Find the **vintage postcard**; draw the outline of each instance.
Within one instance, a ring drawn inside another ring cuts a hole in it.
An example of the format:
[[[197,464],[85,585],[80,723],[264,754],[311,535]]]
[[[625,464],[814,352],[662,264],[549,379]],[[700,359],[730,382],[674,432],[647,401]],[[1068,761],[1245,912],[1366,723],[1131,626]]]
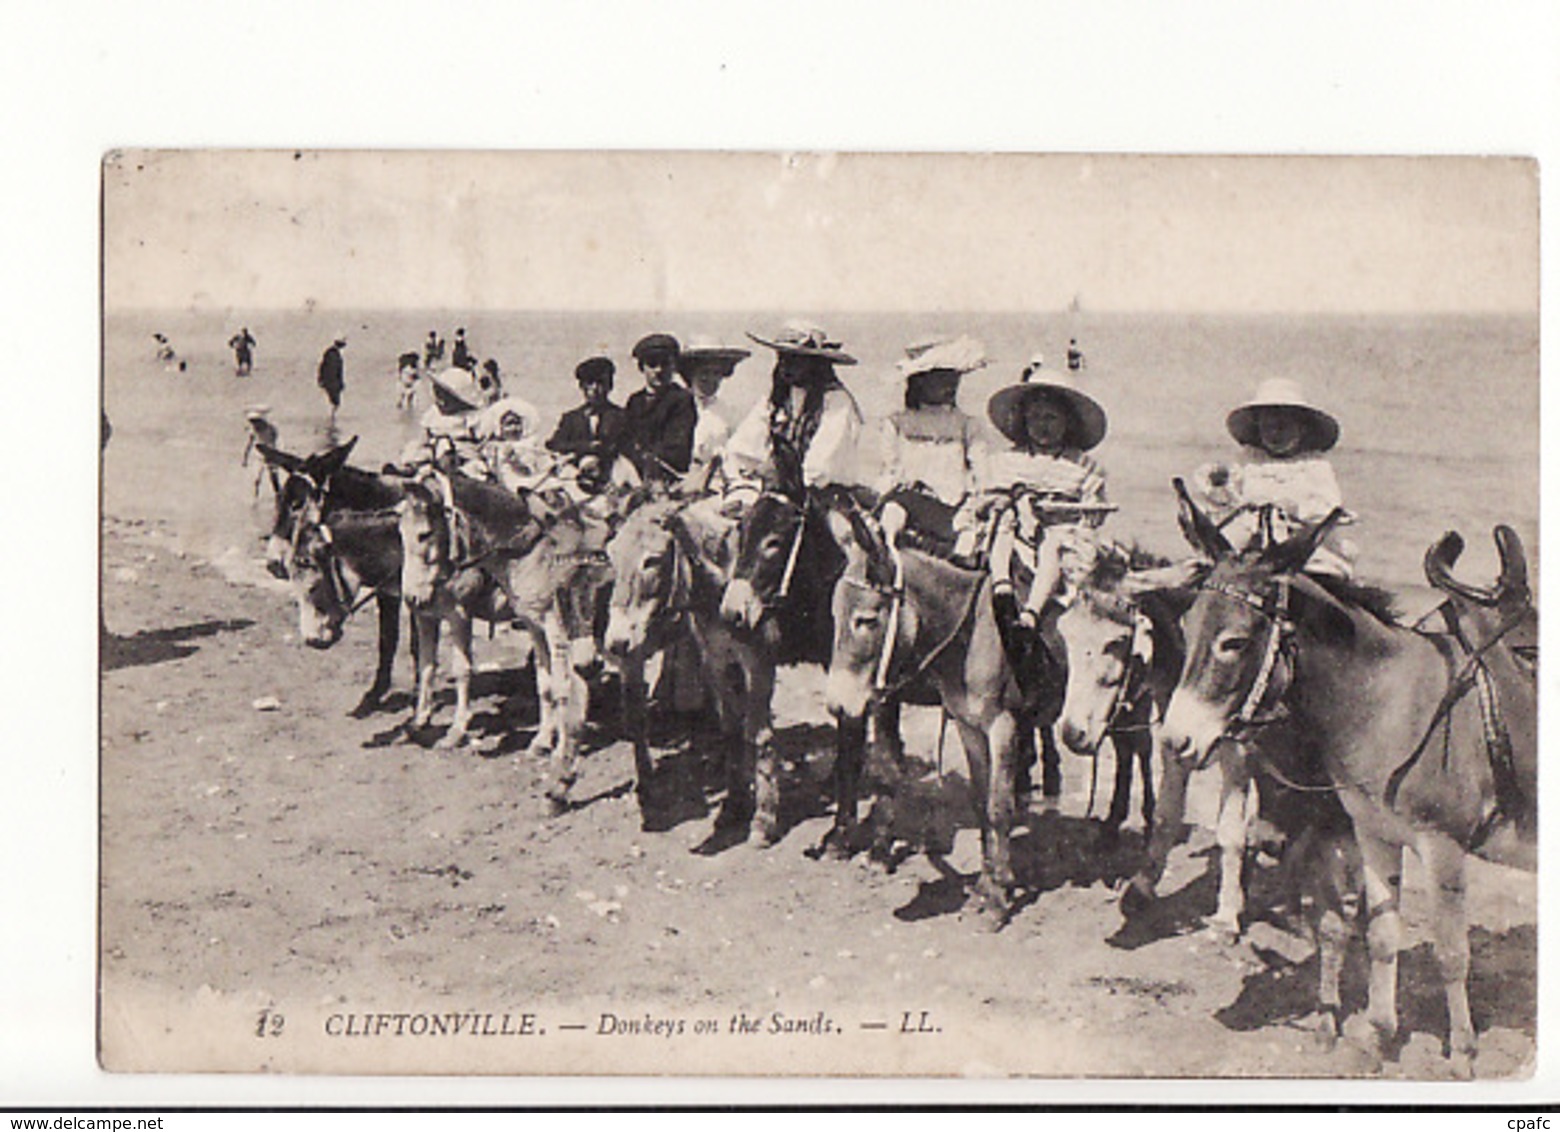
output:
[[[1523,159],[792,153],[141,150],[109,153],[103,176],[99,1063],[113,1073],[257,1072],[292,1074],[1526,1080],[1537,1066],[1536,599],[1539,541],[1538,165]]]

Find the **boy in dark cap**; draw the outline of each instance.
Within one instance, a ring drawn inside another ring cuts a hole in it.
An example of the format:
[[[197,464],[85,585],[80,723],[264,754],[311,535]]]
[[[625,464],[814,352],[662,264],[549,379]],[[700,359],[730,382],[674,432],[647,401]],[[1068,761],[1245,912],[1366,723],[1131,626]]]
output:
[[[697,408],[692,392],[674,381],[680,354],[679,342],[669,334],[655,333],[640,339],[632,351],[645,380],[645,387],[632,395],[625,406],[626,434],[624,453],[633,462],[643,482],[673,483],[687,474],[692,455],[694,433],[697,422]]]
[[[611,474],[612,465],[621,451],[625,427],[625,410],[609,400],[616,368],[609,358],[595,355],[580,362],[574,370],[585,402],[562,416],[555,431],[545,445],[549,450],[572,459],[579,469],[579,484],[588,491],[597,492],[606,486]]]

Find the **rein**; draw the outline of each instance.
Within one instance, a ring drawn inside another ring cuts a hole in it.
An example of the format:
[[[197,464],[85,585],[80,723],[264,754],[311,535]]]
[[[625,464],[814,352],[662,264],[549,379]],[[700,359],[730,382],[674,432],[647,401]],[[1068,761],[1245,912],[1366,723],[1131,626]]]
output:
[[[924,675],[961,634],[972,618],[978,606],[978,600],[985,586],[980,582],[972,586],[964,608],[948,634],[908,673],[889,685],[886,679],[894,651],[894,641],[898,633],[898,618],[893,614],[896,607],[902,604],[905,592],[903,574],[896,571],[895,584],[889,588],[844,575],[841,580],[857,588],[889,596],[891,600],[890,628],[892,634],[885,634],[884,651],[880,656],[875,684],[876,690],[883,695],[892,696]]]
[[[1117,722],[1121,715],[1136,708],[1150,689],[1146,679],[1150,666],[1147,653],[1139,647],[1143,637],[1153,633],[1153,624],[1131,598],[1086,588],[1079,598],[1106,619],[1130,628],[1127,646],[1128,665],[1120,682],[1116,685],[1112,701],[1106,716],[1105,734],[1122,734],[1152,730],[1152,723],[1126,725]],[[1150,639],[1148,649],[1154,647]]]
[[[1492,637],[1477,649],[1472,649],[1459,631],[1453,635],[1470,653],[1462,667],[1453,677],[1424,734],[1406,759],[1388,779],[1385,799],[1389,805],[1393,804],[1404,780],[1423,754],[1435,730],[1449,715],[1453,707],[1473,688],[1478,689],[1485,743],[1497,782],[1498,793],[1522,792],[1516,787],[1509,734],[1500,713],[1498,700],[1483,659],[1491,649],[1526,619],[1527,611],[1523,610],[1502,625]],[[1497,804],[1497,816],[1501,807]]]
[[[1474,835],[1475,846],[1486,837],[1501,813],[1500,793],[1521,793],[1515,785],[1510,741],[1484,658],[1507,635],[1527,618],[1525,609],[1504,624],[1482,646],[1473,650],[1459,632],[1450,635],[1470,653],[1460,669],[1454,674],[1419,739],[1406,758],[1385,780],[1384,802],[1392,807],[1407,775],[1419,761],[1438,728],[1449,721],[1450,714],[1471,689],[1478,689],[1485,745],[1497,783],[1497,808]],[[1294,625],[1287,612],[1290,587],[1286,579],[1279,577],[1276,601],[1266,602],[1247,592],[1220,584],[1204,582],[1202,588],[1240,602],[1266,616],[1272,628],[1256,680],[1227,735],[1239,742],[1237,731],[1245,731],[1280,721],[1284,717],[1277,711],[1261,720],[1255,716],[1270,689],[1272,675],[1280,654],[1294,654]],[[1338,793],[1347,786],[1363,790],[1377,779],[1369,779],[1347,784],[1309,785],[1293,782],[1260,749],[1247,748],[1280,785],[1302,793]]]
[[[786,564],[778,587],[775,593],[763,601],[763,608],[769,610],[781,605],[788,599],[806,530],[807,508],[806,503],[799,503],[778,491],[766,490],[760,493],[758,500],[768,498],[776,501],[791,509],[797,516],[796,530],[787,553]]]
[[[351,600],[352,588],[345,577],[340,557],[335,551],[333,532],[323,519],[314,524],[327,551],[326,562],[322,571],[325,576],[332,601],[338,606],[346,609],[344,617],[349,617],[375,593],[373,587],[366,587],[363,596],[355,603]],[[294,562],[298,557],[303,536],[307,526],[303,514],[298,514],[295,518],[290,547]],[[319,506],[319,501],[311,499],[307,506]]]

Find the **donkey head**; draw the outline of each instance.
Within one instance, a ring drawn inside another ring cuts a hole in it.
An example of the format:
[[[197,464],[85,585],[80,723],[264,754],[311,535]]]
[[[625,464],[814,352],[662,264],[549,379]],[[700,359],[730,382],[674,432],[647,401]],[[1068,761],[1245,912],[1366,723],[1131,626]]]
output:
[[[405,601],[414,608],[432,604],[439,588],[453,573],[453,549],[447,505],[434,480],[407,482],[402,502],[398,507],[402,554],[401,592]]]
[[[267,539],[266,562],[268,571],[277,578],[286,579],[296,517],[310,499],[323,502],[328,496],[332,479],[345,464],[358,439],[354,437],[343,444],[307,457],[299,457],[262,443],[255,446],[269,466],[285,473],[286,477],[275,496],[272,526]]]
[[[879,664],[886,650],[888,634],[896,629],[892,624],[894,570],[888,549],[873,521],[864,513],[854,507],[832,507],[825,513],[829,530],[847,562],[833,592],[834,641],[828,668],[826,700],[831,712],[850,718],[861,718],[875,695]]]
[[[676,616],[686,610],[690,589],[690,569],[674,528],[681,504],[673,499],[640,505],[625,519],[606,548],[614,579],[604,640],[606,651],[622,660],[642,653],[658,644],[657,638],[665,633]]]
[[[289,578],[298,604],[300,637],[311,647],[327,649],[340,639],[344,622],[350,613],[351,591],[342,563],[334,548],[332,531],[324,521],[321,500],[309,497],[294,519],[294,529],[289,551]]]
[[[1179,479],[1183,529],[1195,547],[1215,558],[1182,622],[1186,651],[1181,676],[1166,712],[1160,739],[1169,753],[1205,754],[1219,738],[1249,719],[1275,696],[1282,674],[1276,671],[1287,632],[1300,622],[1330,637],[1353,634],[1353,623],[1347,611],[1320,585],[1298,573],[1344,512],[1336,508],[1326,519],[1266,548],[1235,554],[1211,522],[1190,499]]]

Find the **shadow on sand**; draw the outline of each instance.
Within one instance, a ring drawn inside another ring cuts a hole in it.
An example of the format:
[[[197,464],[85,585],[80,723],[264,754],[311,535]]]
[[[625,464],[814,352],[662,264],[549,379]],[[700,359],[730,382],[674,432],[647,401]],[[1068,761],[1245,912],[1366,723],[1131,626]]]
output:
[[[107,631],[100,637],[100,669],[104,672],[125,668],[145,666],[183,658],[198,652],[198,646],[184,643],[191,640],[214,636],[219,633],[245,630],[253,626],[255,621],[248,619],[209,620],[172,628],[141,631],[129,636],[120,636]]]
[[[1468,992],[1476,1032],[1502,1027],[1536,1038],[1537,966],[1537,934],[1535,925],[1519,925],[1499,934],[1475,925],[1470,931],[1471,969]],[[1230,1030],[1246,1032],[1303,1019],[1317,1010],[1318,961],[1314,952],[1297,963],[1269,949],[1255,948],[1253,952],[1264,968],[1247,977],[1236,1000],[1215,1013],[1215,1018]],[[1449,1032],[1443,985],[1431,943],[1424,942],[1399,955],[1398,1003],[1401,1041],[1416,1033],[1428,1034],[1444,1045]],[[1367,1002],[1368,959],[1362,937],[1352,937],[1340,987],[1345,1016],[1362,1012]]]

